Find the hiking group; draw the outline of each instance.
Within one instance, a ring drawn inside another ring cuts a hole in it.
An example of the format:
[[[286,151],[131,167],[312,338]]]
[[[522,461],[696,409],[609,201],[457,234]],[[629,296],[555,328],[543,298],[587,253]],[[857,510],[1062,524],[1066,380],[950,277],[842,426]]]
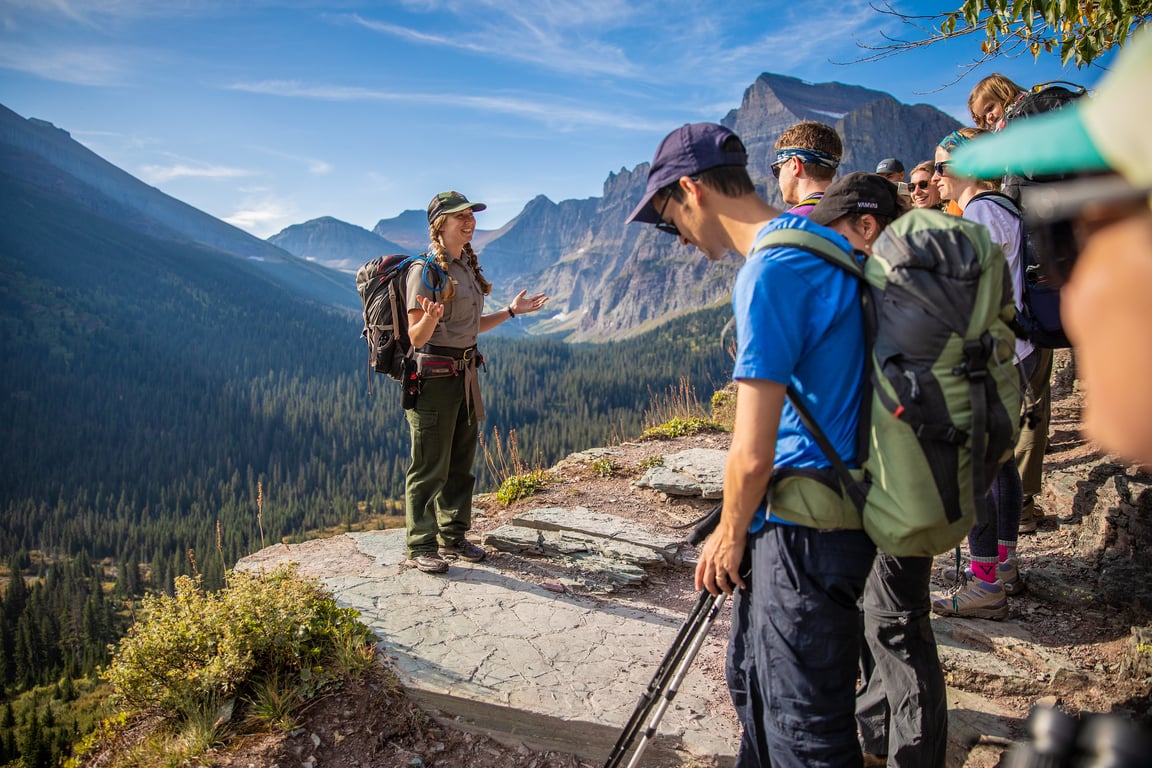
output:
[[[669,133],[654,153],[643,197],[627,221],[651,224],[716,261],[734,252],[745,257],[731,292],[738,339],[733,375],[738,395],[718,526],[702,546],[695,572],[696,589],[733,596],[726,680],[742,726],[737,766],[943,766],[947,744],[947,701],[929,613],[1002,620],[1026,583],[1015,556],[1018,534],[1034,530],[1047,430],[1053,337],[1040,303],[1057,301],[1087,395],[1086,430],[1105,447],[1127,457],[1152,462],[1152,333],[1152,305],[1143,294],[1152,280],[1152,135],[1149,124],[1152,33],[1136,37],[1096,93],[1045,115],[1014,121],[1012,114],[1032,93],[998,76],[976,86],[969,104],[976,126],[935,138],[934,158],[914,165],[907,184],[898,158],[883,159],[875,172],[836,176],[844,148],[832,126],[803,121],[778,137],[771,170],[788,211],[777,210],[757,193],[742,140],[724,125],[688,124]],[[373,364],[405,382],[413,452],[405,496],[408,555],[413,566],[437,574],[449,568],[441,553],[476,562],[485,551],[468,541],[477,428],[483,414],[477,377],[476,334],[543,306],[548,296],[519,294],[506,308],[483,314],[488,285],[470,245],[481,204],[447,191],[428,204],[431,254],[397,268],[408,279],[386,323],[365,320]],[[928,584],[933,558],[967,538],[971,563],[954,571],[955,589],[932,595]],[[359,280],[367,308],[371,289],[389,282],[377,263]]]

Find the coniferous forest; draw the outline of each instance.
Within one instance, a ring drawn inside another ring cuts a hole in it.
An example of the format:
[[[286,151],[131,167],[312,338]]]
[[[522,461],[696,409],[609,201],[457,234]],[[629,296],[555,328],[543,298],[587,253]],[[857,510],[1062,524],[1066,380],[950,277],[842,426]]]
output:
[[[376,375],[370,393],[359,319],[303,302],[246,261],[199,245],[145,235],[0,173],[0,352],[4,359],[0,390],[0,680],[8,707],[0,711],[0,765],[21,754],[26,765],[50,765],[61,754],[64,724],[42,722],[52,708],[13,718],[10,697],[38,686],[55,686],[66,700],[74,680],[94,674],[130,621],[133,600],[148,590],[171,590],[176,575],[199,574],[208,588],[219,586],[235,560],[267,545],[399,514],[410,442],[396,383]],[[487,446],[502,445],[514,432],[520,460],[533,467],[548,466],[570,452],[638,436],[651,402],[687,381],[704,401],[726,381],[731,364],[718,339],[730,313],[726,305],[688,315],[634,339],[595,345],[526,338],[481,338],[488,369],[480,374],[488,417],[481,430]],[[477,462],[478,490],[492,490],[493,475],[481,457]]]

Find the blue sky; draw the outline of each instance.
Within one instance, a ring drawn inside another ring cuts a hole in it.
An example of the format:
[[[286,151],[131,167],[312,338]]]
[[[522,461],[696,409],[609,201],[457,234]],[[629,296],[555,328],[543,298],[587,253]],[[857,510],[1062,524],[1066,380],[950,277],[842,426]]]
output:
[[[540,193],[556,200],[599,196],[608,173],[648,160],[662,136],[681,123],[721,119],[762,71],[777,72],[816,82],[836,80],[886,91],[908,103],[927,102],[966,120],[966,93],[981,76],[999,70],[1024,85],[1062,77],[1091,86],[1104,74],[1100,68],[1062,71],[1055,56],[1004,58],[947,88],[962,66],[979,55],[979,39],[971,38],[873,63],[844,64],[865,54],[856,42],[881,43],[883,34],[908,35],[897,22],[861,2],[673,2],[669,0],[397,0],[393,2],[310,2],[306,0],[0,0],[0,102],[22,115],[49,120],[113,163],[173,196],[264,238],[296,223],[327,215],[367,228],[408,208],[423,208],[435,192],[453,188],[490,205],[479,226],[494,230]],[[958,7],[960,2],[893,1],[902,12],[933,13]]]

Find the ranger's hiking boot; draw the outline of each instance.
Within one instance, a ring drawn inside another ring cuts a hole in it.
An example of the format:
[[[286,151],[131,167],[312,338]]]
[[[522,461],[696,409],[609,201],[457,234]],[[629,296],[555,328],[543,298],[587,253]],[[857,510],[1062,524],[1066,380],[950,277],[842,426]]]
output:
[[[1037,533],[1036,532],[1044,516],[1043,511],[1038,509],[1034,506],[1026,506],[1021,513],[1018,529],[1018,533],[1025,534]]]
[[[454,542],[446,544],[441,548],[444,554],[447,559],[462,559],[471,562],[479,562],[485,559],[487,553],[485,549],[463,538]]]
[[[1008,616],[1007,596],[1003,585],[999,582],[986,582],[979,580],[973,580],[953,591],[932,594],[932,611],[940,615],[967,618],[979,618],[995,620],[1002,620]]]
[[[427,573],[443,573],[448,571],[449,567],[449,563],[444,559],[440,555],[436,550],[428,552],[415,553],[408,561],[408,563],[422,572]]]

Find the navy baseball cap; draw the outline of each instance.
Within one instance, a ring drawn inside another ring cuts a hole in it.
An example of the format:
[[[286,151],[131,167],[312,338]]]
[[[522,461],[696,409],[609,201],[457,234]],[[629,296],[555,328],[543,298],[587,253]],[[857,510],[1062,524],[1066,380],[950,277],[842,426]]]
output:
[[[734,152],[722,150],[723,143],[736,134],[723,126],[715,123],[686,124],[670,133],[659,145],[650,167],[645,194],[626,221],[656,224],[659,220],[658,213],[651,204],[652,198],[662,189],[676,182],[683,176],[693,176],[703,171],[722,166],[733,166],[746,167],[748,160],[747,152],[742,150]]]

